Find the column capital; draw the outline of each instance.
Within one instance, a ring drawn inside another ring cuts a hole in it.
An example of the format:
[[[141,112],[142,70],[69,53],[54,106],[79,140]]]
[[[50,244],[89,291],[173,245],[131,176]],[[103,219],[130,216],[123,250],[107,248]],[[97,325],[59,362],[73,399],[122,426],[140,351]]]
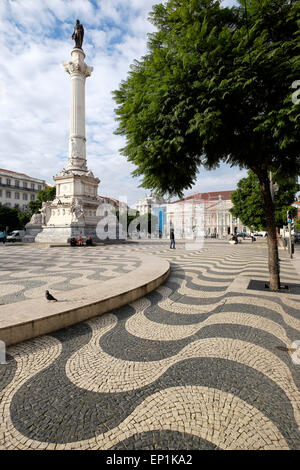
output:
[[[71,76],[74,75],[79,75],[85,78],[90,76],[93,70],[93,67],[89,66],[88,65],[84,63],[80,64],[81,63],[70,61],[64,61],[63,64],[66,72],[70,74]]]
[[[64,61],[63,64],[66,71],[68,73],[72,76],[73,75],[81,76],[83,78],[90,76],[93,70],[93,67],[87,65],[84,61],[85,55],[82,49],[74,48],[71,53],[72,59],[71,61]]]

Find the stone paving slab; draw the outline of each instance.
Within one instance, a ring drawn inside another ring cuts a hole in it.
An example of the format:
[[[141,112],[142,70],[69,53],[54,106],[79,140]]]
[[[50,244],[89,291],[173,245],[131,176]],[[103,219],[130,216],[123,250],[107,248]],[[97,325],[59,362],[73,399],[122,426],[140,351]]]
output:
[[[294,252],[293,257],[291,261],[291,262],[299,277],[300,280],[300,247],[298,243],[296,246],[295,244],[295,254]]]
[[[9,286],[14,287],[14,282],[22,283],[24,278],[32,278],[31,285],[39,284],[43,278],[44,283],[40,288],[30,289],[31,300],[19,301],[16,297],[9,298],[10,302],[0,307],[0,340],[4,341],[7,346],[69,326],[127,304],[150,292],[157,287],[168,277],[170,270],[170,264],[165,260],[144,254],[139,254],[128,259],[115,248],[113,256],[102,255],[98,249],[88,247],[89,252],[79,251],[72,257],[72,265],[68,269],[66,261],[60,268],[63,255],[57,252],[49,255],[44,255],[39,269],[33,268],[35,250],[30,246],[19,264],[21,270],[16,273],[11,265],[6,268],[5,279],[9,279]],[[112,273],[114,277],[110,276],[109,280],[103,281],[89,279],[86,287],[69,289],[66,280],[67,273],[76,273],[75,281],[77,285],[83,282],[82,277],[84,273],[93,274],[93,270],[98,271],[101,265],[101,273],[110,271],[117,266],[120,271]],[[57,283],[58,279],[62,279],[62,289],[58,291],[50,290],[57,298],[57,302],[48,302],[45,297],[45,288],[51,289],[51,282]],[[42,278],[39,272],[47,270],[49,260],[51,264],[52,281],[48,277]],[[6,253],[7,257],[13,258],[15,268],[19,256]],[[63,270],[63,276],[56,278],[55,271]],[[7,285],[4,281],[0,287],[7,290]],[[25,285],[24,295],[28,297],[28,290]],[[87,260],[87,255],[93,257]],[[0,272],[0,279],[4,277]]]
[[[1,264],[0,269],[0,306],[35,298],[43,299],[46,288],[58,297],[65,292],[85,286],[90,286],[99,282],[110,280],[128,273],[141,266],[141,258],[137,256],[120,256],[116,246],[115,253],[108,253],[100,247],[59,247],[54,248],[29,244],[22,247],[7,244],[0,247]]]
[[[220,241],[206,242],[202,248],[194,251],[185,249],[184,243],[177,242],[175,250],[170,250],[167,242],[146,241],[122,248],[124,257],[135,257],[138,253],[156,256],[171,263],[171,273],[165,283],[149,294],[123,307],[73,326],[9,347],[7,364],[0,367],[0,449],[72,449],[125,450],[240,449],[245,450],[300,449],[300,366],[294,363],[289,349],[300,337],[299,296],[249,290],[244,285],[251,279],[268,280],[266,244],[229,245]],[[299,283],[299,278],[290,260],[281,252],[281,282]],[[102,248],[108,256],[116,249],[111,246]]]

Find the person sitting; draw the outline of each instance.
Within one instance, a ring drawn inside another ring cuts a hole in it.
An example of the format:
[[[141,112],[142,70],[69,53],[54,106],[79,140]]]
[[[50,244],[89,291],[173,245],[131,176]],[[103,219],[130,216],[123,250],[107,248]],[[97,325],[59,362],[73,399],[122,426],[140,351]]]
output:
[[[76,246],[76,240],[73,236],[70,240],[70,246]]]
[[[82,237],[80,236],[78,236],[77,241],[77,245],[79,246],[83,246],[84,245],[84,241]]]
[[[87,240],[86,241],[86,246],[92,246],[93,244],[93,242],[91,236],[88,236]]]
[[[238,238],[236,234],[232,234],[231,238],[230,239],[231,242],[234,242],[234,244],[238,244]]]

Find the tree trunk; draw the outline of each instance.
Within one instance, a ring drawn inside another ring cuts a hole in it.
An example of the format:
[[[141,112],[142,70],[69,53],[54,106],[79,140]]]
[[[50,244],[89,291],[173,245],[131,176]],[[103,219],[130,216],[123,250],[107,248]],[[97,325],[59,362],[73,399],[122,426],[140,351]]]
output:
[[[276,233],[275,212],[275,208],[271,193],[270,187],[270,183],[267,170],[263,170],[257,174],[261,184],[261,188],[264,200],[265,205],[266,221],[268,237],[268,262],[270,278],[270,290],[276,291],[280,289],[280,274],[279,261],[277,240]]]

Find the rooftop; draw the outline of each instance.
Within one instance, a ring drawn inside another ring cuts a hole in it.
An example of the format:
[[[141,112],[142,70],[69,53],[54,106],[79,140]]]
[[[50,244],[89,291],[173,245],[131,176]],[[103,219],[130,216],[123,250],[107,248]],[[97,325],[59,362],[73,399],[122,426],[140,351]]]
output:
[[[20,177],[24,178],[33,179],[43,182],[44,182],[44,180],[37,178],[35,178],[23,173],[20,173],[18,172],[0,168],[0,173],[4,173],[12,176],[13,177]]]
[[[234,191],[235,190],[228,190],[226,191],[207,192],[205,193],[197,193],[191,196],[178,200],[171,202],[173,203],[177,203],[183,201],[194,199],[207,201],[211,201],[211,202],[220,200],[231,200],[231,196]]]

